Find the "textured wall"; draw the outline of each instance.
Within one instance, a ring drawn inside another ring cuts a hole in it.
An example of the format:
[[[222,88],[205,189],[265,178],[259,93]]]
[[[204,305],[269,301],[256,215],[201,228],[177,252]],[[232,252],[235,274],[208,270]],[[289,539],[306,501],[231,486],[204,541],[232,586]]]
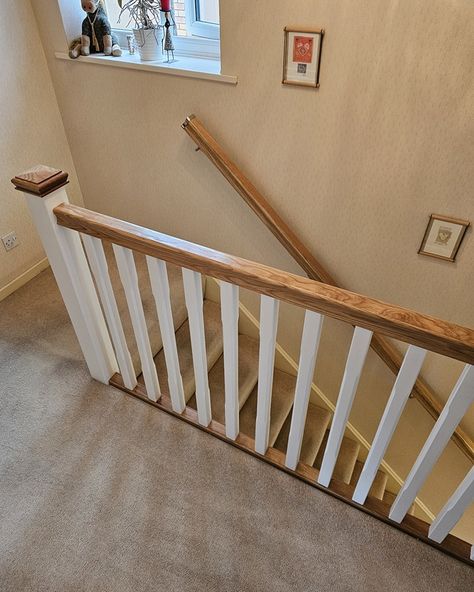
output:
[[[240,76],[238,86],[58,61],[52,52],[64,50],[64,37],[56,0],[33,0],[53,76],[54,83],[87,206],[194,241],[296,272],[298,268],[274,239],[179,128],[186,115],[196,112],[338,280],[351,289],[463,324],[473,326],[474,241],[470,232],[454,265],[416,254],[429,216],[432,211],[474,220],[473,180],[474,50],[474,3],[470,0],[350,0],[221,2],[223,72]],[[312,90],[281,86],[283,27],[292,23],[326,28],[320,90]],[[391,374],[373,360],[365,373],[351,419],[370,441],[393,382]],[[433,424],[416,402],[410,402],[387,458],[403,476]],[[328,322],[316,378],[323,390],[335,400],[350,336],[349,329]],[[435,510],[468,469],[469,463],[450,444],[425,492],[425,500]],[[428,361],[426,375],[437,387],[440,398],[446,398],[460,365]],[[294,356],[298,356],[300,313],[291,311],[282,316],[279,338]],[[473,415],[464,425],[474,433]]]
[[[0,5],[0,37],[3,43],[0,58],[2,80],[0,88],[0,120],[1,132],[0,155],[0,236],[16,230],[20,246],[7,253],[0,244],[0,289],[39,262],[44,255],[25,204],[20,194],[14,190],[10,182],[11,177],[38,163],[44,163],[68,170],[72,175],[71,196],[77,200],[81,199],[80,192],[63,126],[35,19],[29,0],[5,0]]]

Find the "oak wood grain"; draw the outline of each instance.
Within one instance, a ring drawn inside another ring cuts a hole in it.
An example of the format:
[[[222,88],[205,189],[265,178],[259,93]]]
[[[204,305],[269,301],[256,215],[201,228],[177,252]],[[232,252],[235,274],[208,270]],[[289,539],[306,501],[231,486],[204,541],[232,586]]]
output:
[[[240,171],[235,163],[228,157],[220,146],[195,116],[189,116],[183,125],[184,129],[230,183],[249,206],[289,252],[308,275],[316,272],[318,277],[313,278],[328,284],[336,285],[336,281],[321,265],[274,209],[270,205],[259,191],[247,177]]]
[[[428,316],[303,277],[217,251],[73,205],[63,204],[54,209],[58,224],[65,227],[81,232],[204,274],[301,307],[395,338],[468,363],[474,363],[474,330]]]
[[[264,456],[255,451],[255,440],[246,434],[240,433],[235,441],[226,437],[225,426],[214,420],[206,427],[199,424],[197,411],[187,406],[182,414],[173,411],[170,395],[165,384],[162,390],[162,396],[158,402],[154,402],[148,399],[142,377],[138,377],[138,385],[132,390],[127,389],[120,374],[115,374],[110,381],[111,385],[169,414],[174,416],[223,441],[305,482],[315,488],[325,492],[334,497],[430,545],[435,548],[472,566],[474,562],[470,561],[470,544],[450,534],[442,543],[437,543],[428,538],[429,523],[408,514],[400,524],[392,521],[388,517],[391,506],[381,500],[369,496],[364,505],[359,505],[352,500],[355,486],[332,480],[327,488],[316,483],[320,472],[313,467],[299,462],[295,472],[285,466],[285,452],[270,447]]]
[[[272,207],[267,200],[230,158],[224,150],[195,115],[190,115],[184,123],[182,127],[202,151],[230,183],[244,200],[264,223],[311,279],[335,286],[339,285],[334,278],[312,254]],[[403,358],[399,351],[386,339],[379,335],[374,335],[370,346],[395,374],[399,372]],[[433,390],[422,377],[418,377],[413,389],[413,395],[434,419],[438,418],[443,406],[439,401]],[[474,462],[474,442],[459,426],[453,435],[453,439],[458,446],[469,459]],[[453,221],[462,222],[455,219],[449,219]]]
[[[68,173],[61,170],[52,168],[44,165],[38,165],[14,177],[11,181],[17,190],[43,197],[68,183]]]

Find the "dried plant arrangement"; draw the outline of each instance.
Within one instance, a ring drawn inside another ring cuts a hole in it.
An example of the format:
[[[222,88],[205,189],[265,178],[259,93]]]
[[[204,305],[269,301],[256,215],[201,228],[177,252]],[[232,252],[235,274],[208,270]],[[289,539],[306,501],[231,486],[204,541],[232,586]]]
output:
[[[123,0],[117,0],[118,4],[121,9],[119,17],[119,22],[123,13],[128,12],[130,17],[130,18],[126,26],[127,28],[133,23],[134,29],[152,29],[159,28],[161,23],[160,16],[161,3],[160,0],[130,0],[126,2]]]
[[[121,9],[119,17],[119,23],[123,13],[128,13],[130,18],[126,26],[128,29],[132,24],[135,43],[139,52],[141,61],[155,61],[159,60],[162,54],[161,44],[162,30],[160,10],[161,6],[161,0],[117,0],[118,4]]]

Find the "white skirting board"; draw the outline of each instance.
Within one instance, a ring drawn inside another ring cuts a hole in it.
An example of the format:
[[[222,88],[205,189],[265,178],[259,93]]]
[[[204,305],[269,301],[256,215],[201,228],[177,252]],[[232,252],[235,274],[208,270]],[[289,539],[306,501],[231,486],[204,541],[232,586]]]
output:
[[[27,283],[37,275],[49,267],[49,260],[45,257],[38,262],[15,279],[10,282],[3,287],[0,288],[0,302],[4,299],[20,288]]]

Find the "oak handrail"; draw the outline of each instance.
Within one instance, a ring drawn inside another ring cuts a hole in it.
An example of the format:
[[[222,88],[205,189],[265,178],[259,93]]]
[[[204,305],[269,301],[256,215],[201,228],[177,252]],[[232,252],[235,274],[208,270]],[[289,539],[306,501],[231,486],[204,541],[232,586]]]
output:
[[[213,163],[260,219],[264,223],[311,279],[334,286],[338,285],[334,278],[314,256],[267,201],[263,195],[240,170],[195,115],[190,115],[183,124],[183,128],[201,150]],[[370,346],[396,375],[400,369],[403,358],[401,353],[386,339],[379,335],[374,335]],[[443,407],[437,399],[432,388],[419,376],[413,389],[413,395],[434,419],[438,419]],[[453,440],[472,462],[474,462],[474,443],[459,425],[453,436]]]
[[[374,331],[378,331],[388,336],[470,364],[474,364],[474,330],[361,295],[255,262],[227,254],[102,214],[69,204],[63,204],[53,209],[58,225],[114,243],[146,255],[150,255],[176,265],[194,270],[209,276],[232,283],[259,293]]]

